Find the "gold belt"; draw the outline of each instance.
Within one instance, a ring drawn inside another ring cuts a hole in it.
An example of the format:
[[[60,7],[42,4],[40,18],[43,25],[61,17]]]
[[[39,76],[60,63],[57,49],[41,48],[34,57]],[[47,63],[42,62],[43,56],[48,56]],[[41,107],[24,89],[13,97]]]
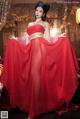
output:
[[[35,33],[34,33],[31,35],[29,37],[30,40],[40,37],[43,37],[43,33],[39,32]]]

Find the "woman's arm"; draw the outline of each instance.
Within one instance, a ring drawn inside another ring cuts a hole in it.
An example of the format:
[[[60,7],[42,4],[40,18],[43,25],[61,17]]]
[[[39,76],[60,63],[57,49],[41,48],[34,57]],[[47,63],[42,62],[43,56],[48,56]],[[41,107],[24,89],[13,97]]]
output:
[[[44,38],[48,40],[49,42],[50,40],[50,27],[48,22],[45,22],[44,27],[45,25],[45,29]]]

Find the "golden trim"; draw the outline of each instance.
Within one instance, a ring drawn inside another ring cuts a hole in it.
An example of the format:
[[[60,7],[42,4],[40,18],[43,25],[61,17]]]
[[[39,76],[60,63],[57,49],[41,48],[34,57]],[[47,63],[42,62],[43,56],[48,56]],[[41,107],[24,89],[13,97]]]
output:
[[[34,33],[31,35],[29,37],[30,40],[34,39],[38,37],[43,37],[43,33],[41,32],[38,32]]]

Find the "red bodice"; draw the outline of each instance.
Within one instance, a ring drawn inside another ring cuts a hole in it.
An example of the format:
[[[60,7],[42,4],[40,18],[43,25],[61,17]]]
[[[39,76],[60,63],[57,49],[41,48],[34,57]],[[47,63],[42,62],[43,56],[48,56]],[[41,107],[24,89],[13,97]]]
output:
[[[30,26],[27,28],[27,32],[30,36],[31,35],[35,33],[38,32],[44,33],[45,30],[43,26],[39,24],[34,25]]]

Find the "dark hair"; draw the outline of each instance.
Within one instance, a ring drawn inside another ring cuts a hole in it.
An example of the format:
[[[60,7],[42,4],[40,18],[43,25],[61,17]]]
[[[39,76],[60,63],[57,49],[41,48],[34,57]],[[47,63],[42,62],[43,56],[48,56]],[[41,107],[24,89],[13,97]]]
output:
[[[44,16],[42,16],[42,20],[46,20],[46,15],[49,9],[50,9],[50,5],[48,4],[46,4],[41,1],[40,1],[36,4],[35,9],[38,7],[41,7],[42,8],[44,12]]]

